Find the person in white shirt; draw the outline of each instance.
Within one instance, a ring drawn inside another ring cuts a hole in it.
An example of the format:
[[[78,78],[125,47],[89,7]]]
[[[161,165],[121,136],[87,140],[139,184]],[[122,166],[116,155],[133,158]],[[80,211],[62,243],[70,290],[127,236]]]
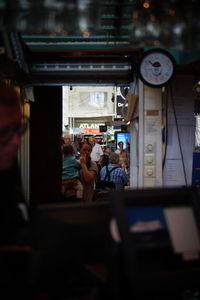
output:
[[[98,164],[104,153],[103,152],[101,145],[97,143],[97,141],[95,137],[94,136],[90,136],[88,139],[89,144],[92,146],[92,150],[91,155],[90,154],[92,160],[96,162]]]
[[[92,148],[92,151],[90,155],[91,159],[91,160],[96,162],[98,168],[97,181],[100,180],[101,161],[102,161],[104,153],[103,152],[101,145],[97,143],[97,139],[93,136],[91,136],[88,138],[88,142],[91,146]]]

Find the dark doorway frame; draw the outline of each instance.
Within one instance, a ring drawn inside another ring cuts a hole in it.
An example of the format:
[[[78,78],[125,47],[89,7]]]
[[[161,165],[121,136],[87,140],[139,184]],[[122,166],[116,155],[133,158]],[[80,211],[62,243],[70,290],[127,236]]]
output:
[[[62,121],[62,86],[45,86],[34,86],[34,95],[35,101],[31,103],[30,108],[30,204],[35,205],[43,203],[54,203],[59,201],[61,196],[61,163],[62,165],[61,156],[61,143]]]

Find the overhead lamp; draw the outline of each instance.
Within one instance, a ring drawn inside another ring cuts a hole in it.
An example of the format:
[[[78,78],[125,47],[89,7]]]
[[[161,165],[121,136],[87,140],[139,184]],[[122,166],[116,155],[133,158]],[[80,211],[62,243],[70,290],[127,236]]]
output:
[[[150,6],[150,1],[147,0],[143,2],[143,7],[145,8],[149,8]]]
[[[197,94],[198,98],[200,95],[200,79],[194,86],[193,88]]]

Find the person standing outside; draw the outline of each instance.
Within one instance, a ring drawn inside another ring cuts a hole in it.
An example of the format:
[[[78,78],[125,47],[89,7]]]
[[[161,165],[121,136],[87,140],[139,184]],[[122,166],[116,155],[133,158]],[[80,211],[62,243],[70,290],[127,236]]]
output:
[[[92,161],[95,161],[97,165],[98,169],[97,180],[101,179],[100,178],[101,162],[103,158],[103,153],[104,155],[101,145],[97,143],[97,139],[93,136],[91,136],[88,138],[88,142],[92,147],[91,157]]]
[[[77,158],[79,154],[76,146],[75,143],[72,142],[70,135],[65,134],[63,137],[64,144],[71,145],[72,145],[73,149],[73,155]]]
[[[88,139],[89,144],[92,146],[91,159],[97,163],[98,165],[99,163],[99,162],[104,153],[103,152],[101,145],[97,143],[97,141],[95,137],[94,136],[90,136]]]
[[[80,181],[80,177],[79,172],[81,168],[81,166],[80,161],[77,160],[73,154],[73,149],[72,145],[68,144],[64,144],[62,148],[63,154],[62,176],[62,194],[63,196],[68,198],[69,195],[70,197],[70,193],[74,193],[75,190],[76,194],[76,200],[82,200],[83,196],[83,187]]]
[[[80,176],[83,187],[83,200],[89,202],[91,202],[93,199],[95,184],[98,172],[98,168],[96,162],[95,162],[91,159],[92,145],[83,143],[80,148],[80,161],[81,165]]]
[[[119,163],[120,159],[119,154],[115,153],[111,153],[109,157],[109,162],[108,166],[104,166],[101,170],[100,175],[100,179],[103,180],[107,180],[105,179],[108,174],[109,171],[110,175],[110,181],[114,182],[117,190],[119,189],[123,189],[124,187],[125,186],[129,184],[129,179],[124,169],[119,166]]]
[[[111,151],[110,147],[106,146],[105,146],[103,151],[104,153],[100,160],[101,169],[103,166],[104,168],[104,166],[109,164],[109,156],[111,152]]]

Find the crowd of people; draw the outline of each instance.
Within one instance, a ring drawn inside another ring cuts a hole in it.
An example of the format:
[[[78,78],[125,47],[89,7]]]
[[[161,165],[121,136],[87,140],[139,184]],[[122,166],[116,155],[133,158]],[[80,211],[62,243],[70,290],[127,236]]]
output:
[[[129,145],[125,148],[122,141],[119,142],[116,151],[112,151],[109,146],[103,146],[99,144],[97,139],[94,135],[87,138],[78,138],[74,143],[69,135],[64,135],[62,139],[62,154],[63,158],[62,175],[62,196],[64,200],[93,201],[94,199],[95,188],[99,181],[110,181],[114,183],[116,189],[123,189],[124,187],[129,185],[129,160],[130,152]]]

